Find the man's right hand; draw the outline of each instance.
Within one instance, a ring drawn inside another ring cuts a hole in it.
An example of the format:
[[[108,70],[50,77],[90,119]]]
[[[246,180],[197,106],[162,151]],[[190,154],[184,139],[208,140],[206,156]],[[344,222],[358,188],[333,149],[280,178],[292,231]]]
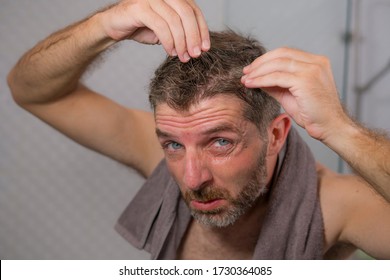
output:
[[[170,55],[178,55],[181,61],[185,62],[209,48],[209,33],[203,16],[196,4],[191,0],[123,0],[103,10],[88,18],[56,32],[40,42],[23,56],[8,75],[8,82],[14,98],[19,105],[67,136],[84,146],[103,154],[137,170],[146,177],[150,174],[163,156],[162,150],[155,136],[153,113],[129,109],[80,84],[80,78],[88,67],[101,53],[120,40],[130,39],[147,44],[161,43]]]
[[[190,0],[124,0],[104,11],[100,14],[103,27],[107,35],[116,41],[130,39],[147,44],[154,44],[161,43],[167,53],[173,56],[177,55],[182,62],[187,62],[192,57],[198,57],[202,51],[207,51],[210,47],[209,33],[206,22],[202,13],[194,1]]]

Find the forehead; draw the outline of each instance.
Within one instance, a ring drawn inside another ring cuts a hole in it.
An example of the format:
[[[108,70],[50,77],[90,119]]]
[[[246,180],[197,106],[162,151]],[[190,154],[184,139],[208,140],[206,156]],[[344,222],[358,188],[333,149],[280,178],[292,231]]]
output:
[[[205,126],[205,128],[217,125],[235,126],[240,125],[245,121],[243,114],[243,101],[236,97],[231,95],[226,95],[220,94],[213,97],[201,100],[197,103],[193,105],[186,111],[179,111],[170,107],[166,103],[160,104],[156,107],[155,114],[156,128],[161,129],[165,127],[176,128],[192,128]]]

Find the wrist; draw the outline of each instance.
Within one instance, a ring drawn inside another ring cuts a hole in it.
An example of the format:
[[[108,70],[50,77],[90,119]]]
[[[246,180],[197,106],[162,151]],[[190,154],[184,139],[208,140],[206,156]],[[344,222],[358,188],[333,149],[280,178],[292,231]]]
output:
[[[99,29],[100,35],[113,44],[126,39],[131,35],[131,30],[135,31],[136,27],[128,27],[128,21],[131,21],[131,15],[128,15],[124,20],[122,15],[117,11],[120,9],[119,5],[111,5],[99,12],[90,18],[94,21],[94,23]]]
[[[107,32],[104,23],[104,17],[101,11],[92,16],[85,22],[86,26],[86,32],[88,33],[85,35],[93,38],[95,42],[94,46],[98,52],[99,52],[103,51],[116,43],[117,43],[117,41],[111,38]]]
[[[327,132],[322,140],[323,143],[333,150],[339,154],[342,154],[345,149],[348,149],[349,143],[353,142],[358,136],[362,134],[362,128],[358,125],[349,117],[349,116],[345,115],[337,119],[337,121],[332,122],[332,127],[327,130]]]

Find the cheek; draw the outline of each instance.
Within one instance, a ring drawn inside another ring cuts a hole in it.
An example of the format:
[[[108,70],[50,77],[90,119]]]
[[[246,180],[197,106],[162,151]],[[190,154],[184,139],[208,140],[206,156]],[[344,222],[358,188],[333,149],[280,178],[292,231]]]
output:
[[[182,163],[175,161],[166,160],[167,166],[170,173],[176,182],[180,185],[181,185],[180,178],[183,177],[179,175],[184,173],[184,163]]]
[[[254,156],[254,153],[245,153],[235,157],[231,157],[223,160],[211,161],[211,165],[212,171],[216,185],[228,189],[233,193],[238,193],[249,181],[253,179],[253,174],[257,171],[258,167],[258,158]]]

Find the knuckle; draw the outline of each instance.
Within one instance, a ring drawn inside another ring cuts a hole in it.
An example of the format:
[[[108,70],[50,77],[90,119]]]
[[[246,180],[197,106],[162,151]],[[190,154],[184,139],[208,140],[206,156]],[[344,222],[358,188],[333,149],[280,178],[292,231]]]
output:
[[[325,63],[329,61],[328,57],[323,55],[319,55],[318,58],[319,56],[319,60],[323,63]]]
[[[181,19],[179,15],[175,12],[174,11],[170,11],[168,16],[166,20],[171,24],[174,25],[181,25]]]
[[[320,56],[320,63],[326,67],[326,68],[330,68],[331,67],[331,63],[329,58],[325,56]]]
[[[154,23],[153,24],[155,28],[161,30],[165,30],[167,27],[167,25],[165,21],[155,18],[154,21]]]
[[[316,75],[320,74],[322,72],[322,68],[321,65],[317,64],[311,64],[310,67],[310,72],[311,72]]]
[[[297,64],[296,60],[291,58],[285,57],[279,57],[281,58],[277,58],[276,60],[278,64],[285,66],[288,71],[294,72],[298,70],[297,68]]]
[[[196,6],[192,6],[192,12],[197,15],[203,15],[203,14],[200,8],[195,5]]]
[[[192,7],[188,5],[184,5],[179,8],[179,11],[182,17],[189,17],[194,16],[194,11]]]
[[[278,51],[282,53],[285,53],[290,51],[290,48],[285,46],[283,46],[279,48]]]

